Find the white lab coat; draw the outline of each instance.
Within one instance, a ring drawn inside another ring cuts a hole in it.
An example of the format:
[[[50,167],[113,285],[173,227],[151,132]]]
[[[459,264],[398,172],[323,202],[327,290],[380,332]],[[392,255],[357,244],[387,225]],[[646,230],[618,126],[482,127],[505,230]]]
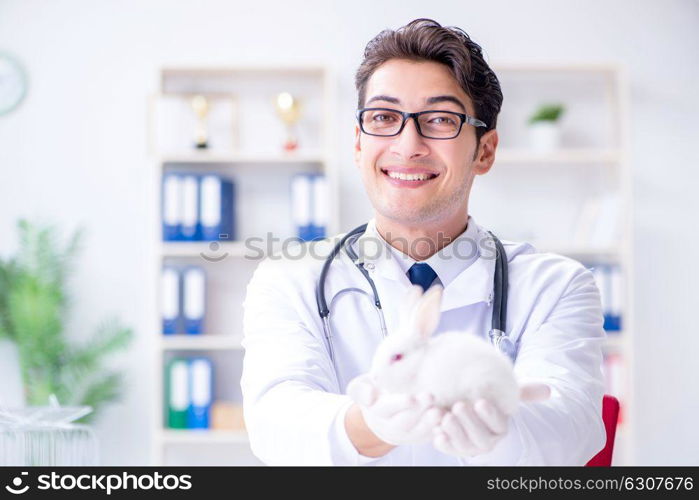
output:
[[[331,362],[315,300],[316,286],[325,257],[341,236],[327,240],[301,245],[287,254],[299,255],[304,248],[307,252],[303,258],[274,256],[261,262],[249,284],[244,305],[244,361],[241,382],[244,401],[244,415],[253,453],[265,463],[275,465],[583,465],[604,447],[606,436],[601,414],[603,393],[602,346],[605,335],[599,293],[590,271],[575,260],[553,254],[536,252],[532,245],[502,240],[508,258],[509,284],[507,332],[519,348],[514,370],[519,381],[534,380],[550,384],[553,396],[546,402],[521,403],[518,412],[510,418],[509,431],[490,453],[471,458],[457,458],[440,453],[429,444],[399,446],[378,460],[359,455],[344,430],[344,415],[352,403],[344,391],[350,379],[369,370],[374,350],[382,338],[376,312],[370,301],[358,293],[343,294],[331,305],[331,298],[344,288],[355,287],[371,292],[368,283],[343,251],[334,261],[326,283],[326,296],[330,309],[339,378]],[[476,259],[444,288],[440,323],[436,335],[453,329],[485,337],[491,325],[494,260],[481,250]],[[378,236],[373,218],[365,235],[356,246],[376,286],[384,310],[388,334],[396,329],[401,301],[411,284],[396,261],[358,244],[369,235]],[[480,249],[485,249],[482,240],[486,231],[476,224]]]

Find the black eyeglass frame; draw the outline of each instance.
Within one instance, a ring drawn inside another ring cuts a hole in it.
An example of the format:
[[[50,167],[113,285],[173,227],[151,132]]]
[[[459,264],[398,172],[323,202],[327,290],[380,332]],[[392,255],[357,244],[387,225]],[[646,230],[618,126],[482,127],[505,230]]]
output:
[[[362,133],[373,136],[380,137],[394,137],[400,134],[404,128],[408,119],[413,118],[418,132],[420,136],[428,139],[445,140],[453,139],[459,136],[465,122],[466,123],[475,127],[487,127],[486,123],[474,117],[461,113],[451,111],[437,110],[427,110],[419,112],[405,112],[391,108],[375,107],[370,108],[364,108],[357,110],[356,115]],[[460,117],[460,125],[455,135],[450,137],[433,137],[423,134],[418,118],[421,115],[430,113],[446,113]],[[388,111],[397,113],[402,115],[402,122],[400,128],[393,134],[374,134],[365,131],[362,122],[362,117],[365,111]]]

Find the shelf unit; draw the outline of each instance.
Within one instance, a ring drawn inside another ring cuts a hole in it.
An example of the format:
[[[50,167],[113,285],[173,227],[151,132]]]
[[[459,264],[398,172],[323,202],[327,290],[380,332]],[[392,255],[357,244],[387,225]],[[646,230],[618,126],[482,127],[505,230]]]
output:
[[[167,459],[171,447],[186,448],[187,462],[194,456],[200,465],[259,464],[251,453],[245,430],[171,429],[165,427],[164,367],[168,358],[175,355],[206,355],[213,359],[215,381],[219,370],[228,370],[224,381],[215,382],[214,401],[224,393],[233,393],[239,398],[239,377],[242,359],[242,303],[247,283],[260,260],[268,252],[250,248],[244,240],[251,237],[261,237],[270,232],[282,238],[294,236],[288,209],[270,214],[275,208],[259,211],[267,199],[288,199],[290,175],[300,172],[324,173],[328,184],[328,234],[339,233],[337,193],[338,189],[334,150],[331,131],[335,96],[334,78],[327,67],[274,65],[265,67],[185,68],[166,68],[159,71],[160,87],[149,103],[150,149],[153,159],[159,202],[162,176],[165,171],[214,172],[233,177],[236,183],[236,224],[239,232],[235,241],[207,242],[164,242],[161,237],[160,218],[154,232],[157,236],[156,274],[154,278],[158,291],[154,325],[160,325],[160,273],[164,263],[195,264],[204,267],[207,273],[207,301],[206,324],[210,326],[203,335],[163,335],[157,328],[153,360],[156,395],[153,400],[151,456],[153,465],[178,465],[185,461]],[[195,95],[234,95],[238,122],[267,113],[266,122],[257,122],[246,130],[242,124],[233,124],[243,138],[234,148],[201,150],[183,148],[163,151],[156,139],[158,123],[158,99],[165,97]],[[301,139],[298,151],[282,151],[282,127],[274,115],[273,96],[283,90],[302,98],[302,106],[308,103],[308,110],[303,109],[299,127],[309,118],[305,137],[308,147]],[[215,462],[212,445],[225,447],[224,458]],[[271,138],[255,134],[259,129],[271,130]]]
[[[608,333],[603,349],[605,353],[622,357],[622,384],[617,394],[622,406],[623,420],[618,426],[613,465],[633,465],[635,444],[633,386],[633,340],[634,324],[633,275],[634,265],[632,213],[633,209],[632,182],[629,158],[628,87],[625,68],[614,64],[504,64],[492,65],[502,85],[505,104],[498,120],[500,141],[493,170],[473,187],[470,211],[476,214],[479,222],[516,240],[529,241],[540,251],[565,255],[586,264],[618,264],[622,272],[622,331]],[[620,210],[617,237],[614,241],[577,243],[571,232],[579,221],[575,218],[585,200],[582,195],[593,197],[602,193],[611,193],[618,197]],[[563,102],[566,106],[561,126],[569,134],[563,136],[560,149],[544,153],[533,151],[527,144],[526,119],[536,106],[545,102]],[[506,209],[501,209],[502,200],[507,200]],[[513,223],[513,214],[521,215]]]
[[[242,337],[237,335],[227,334],[215,334],[195,335],[177,334],[175,335],[168,335],[161,339],[162,344],[160,348],[165,351],[188,350],[238,350],[242,349],[241,341]]]

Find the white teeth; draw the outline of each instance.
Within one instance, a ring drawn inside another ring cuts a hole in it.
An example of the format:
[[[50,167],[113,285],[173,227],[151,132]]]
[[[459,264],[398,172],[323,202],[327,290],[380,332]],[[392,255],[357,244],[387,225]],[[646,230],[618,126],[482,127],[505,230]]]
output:
[[[388,171],[387,173],[389,177],[402,180],[408,180],[412,181],[423,180],[427,180],[431,178],[431,174],[406,174],[392,171]]]

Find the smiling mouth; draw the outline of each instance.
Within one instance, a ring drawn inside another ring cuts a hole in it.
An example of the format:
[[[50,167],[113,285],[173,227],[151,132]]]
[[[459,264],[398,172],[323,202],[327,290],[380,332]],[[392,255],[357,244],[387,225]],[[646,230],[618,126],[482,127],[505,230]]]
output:
[[[404,181],[414,181],[414,182],[430,180],[436,178],[440,174],[428,173],[420,173],[410,174],[393,171],[389,171],[385,169],[381,169],[382,173],[389,177],[389,178]]]

